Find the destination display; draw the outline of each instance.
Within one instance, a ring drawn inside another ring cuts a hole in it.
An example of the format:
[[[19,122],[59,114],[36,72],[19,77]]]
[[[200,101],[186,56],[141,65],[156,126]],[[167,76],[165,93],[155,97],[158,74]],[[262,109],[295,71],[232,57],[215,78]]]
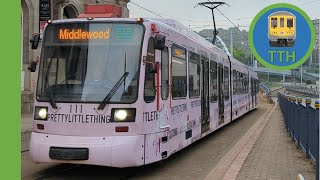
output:
[[[96,43],[108,43],[105,41],[120,42],[133,42],[139,39],[141,35],[142,26],[134,24],[127,24],[105,23],[79,23],[77,24],[73,23],[63,24],[53,24],[49,25],[46,29],[45,36],[46,36],[45,41],[45,45],[52,43],[87,43],[88,41]]]
[[[110,35],[110,29],[106,29],[105,31],[88,31],[80,29],[71,29],[73,30],[67,29],[60,29],[59,32],[59,39],[62,40],[81,40],[98,39],[109,39]]]

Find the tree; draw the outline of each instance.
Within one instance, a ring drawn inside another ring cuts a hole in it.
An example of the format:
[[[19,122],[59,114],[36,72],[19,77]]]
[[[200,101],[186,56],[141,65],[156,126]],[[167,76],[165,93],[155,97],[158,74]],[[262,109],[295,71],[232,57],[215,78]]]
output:
[[[233,48],[233,57],[241,62],[245,64],[248,64],[249,63],[251,58],[249,57],[251,56],[246,56],[246,55],[245,51],[241,49],[236,46]]]

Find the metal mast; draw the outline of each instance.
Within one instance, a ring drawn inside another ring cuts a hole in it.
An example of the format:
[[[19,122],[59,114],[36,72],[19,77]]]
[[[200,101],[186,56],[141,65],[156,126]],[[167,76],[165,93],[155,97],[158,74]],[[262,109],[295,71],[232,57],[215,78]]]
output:
[[[200,2],[202,3],[198,3],[198,5],[206,7],[210,9],[211,9],[213,20],[214,26],[213,39],[212,43],[215,44],[216,38],[217,34],[218,36],[218,30],[217,32],[216,26],[214,14],[214,9],[222,5],[226,5],[225,4],[229,6],[229,5],[224,2]]]

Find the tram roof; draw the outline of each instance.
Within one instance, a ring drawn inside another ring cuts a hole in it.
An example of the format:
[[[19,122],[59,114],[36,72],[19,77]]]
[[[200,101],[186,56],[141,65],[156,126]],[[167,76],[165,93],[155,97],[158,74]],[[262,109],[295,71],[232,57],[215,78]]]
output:
[[[209,49],[213,49],[216,53],[225,56],[227,56],[226,52],[224,52],[224,50],[219,48],[195,32],[191,30],[179,22],[173,19],[163,18],[144,18],[146,21],[155,22],[159,24],[162,24],[166,26],[170,27],[178,32],[199,43]],[[137,22],[137,18],[95,18],[91,20],[87,18],[76,18],[72,19],[66,19],[54,20],[53,23],[58,23],[79,22],[107,22],[105,21],[112,22]],[[230,60],[238,65],[240,65],[247,66],[234,58],[230,57]]]

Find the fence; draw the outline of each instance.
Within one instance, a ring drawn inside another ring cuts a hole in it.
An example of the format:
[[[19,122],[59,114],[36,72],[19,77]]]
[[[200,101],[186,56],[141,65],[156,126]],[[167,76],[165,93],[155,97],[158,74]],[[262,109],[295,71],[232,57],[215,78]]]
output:
[[[281,94],[278,94],[278,99],[280,107],[284,115],[285,125],[289,133],[296,142],[298,146],[302,148],[305,153],[307,158],[310,158],[316,162],[316,179],[319,180],[319,100],[315,103],[315,107],[311,107],[311,99],[306,97],[306,105],[301,104],[303,99]]]
[[[289,91],[297,93],[305,94],[310,96],[319,97],[319,93],[318,86],[313,87],[315,88],[310,87],[300,86],[285,86],[286,90]]]

